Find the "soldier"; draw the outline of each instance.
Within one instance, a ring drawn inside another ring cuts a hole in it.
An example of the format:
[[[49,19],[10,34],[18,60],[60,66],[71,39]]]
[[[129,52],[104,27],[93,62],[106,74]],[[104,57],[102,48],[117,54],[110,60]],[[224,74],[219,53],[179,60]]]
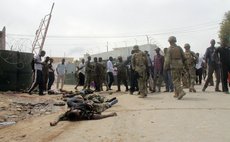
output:
[[[211,46],[208,48],[207,49],[205,55],[205,61],[208,65],[208,76],[206,81],[202,90],[204,92],[208,86],[210,82],[212,79],[213,72],[215,71],[216,75],[216,84],[215,91],[218,92],[222,92],[219,90],[220,76],[220,67],[219,60],[218,56],[214,56],[215,50],[216,50],[215,45],[215,41],[213,38],[210,42]]]
[[[50,122],[50,126],[55,126],[60,121],[65,121],[70,120],[68,121],[86,120],[92,120],[101,119],[114,116],[118,116],[117,115],[116,113],[111,113],[106,115],[102,115],[101,112],[102,112],[109,108],[113,105],[117,103],[119,101],[116,99],[114,99],[109,102],[103,103],[94,103],[93,101],[87,100],[86,101],[80,96],[76,97],[74,97],[68,100],[67,99],[67,104],[70,109],[65,113],[59,116],[59,118],[53,122]]]
[[[195,67],[198,60],[198,56],[192,51],[190,50],[190,46],[187,42],[184,46],[185,50],[184,54],[185,56],[186,62],[186,66],[188,70],[187,69],[189,84],[189,91],[192,92],[196,92],[195,88],[194,87],[196,79],[196,69]]]
[[[100,79],[100,74],[102,71],[102,69],[101,64],[98,63],[97,58],[98,57],[94,57],[94,69],[93,78],[95,85],[95,90],[96,92],[100,92],[101,87],[100,84],[101,86]]]
[[[85,83],[83,89],[86,89],[87,86],[87,89],[90,89],[90,84],[93,79],[92,80],[93,66],[90,62],[91,60],[91,56],[87,56],[89,57],[86,59],[88,59],[85,66]]]
[[[100,66],[102,69],[103,70],[99,73],[100,75],[99,74],[100,78],[100,82],[101,86],[100,84],[101,89],[99,90],[103,91],[103,82],[105,84],[106,88],[107,91],[108,89],[108,84],[106,80],[106,64],[107,63],[103,62],[102,57],[99,57],[98,63],[102,66]]]
[[[158,90],[157,91],[158,92],[162,91],[161,90],[161,87],[163,79],[163,74],[164,58],[165,57],[160,54],[160,48],[156,48],[155,51],[156,51],[156,55],[154,57],[154,88],[152,88],[156,91],[156,85]]]
[[[127,75],[126,68],[126,67],[123,61],[121,56],[118,57],[118,63],[114,66],[117,67],[117,88],[118,86],[117,92],[122,91],[120,90],[120,86],[121,80],[126,88],[125,92],[126,91],[128,91]]]
[[[184,53],[181,47],[176,45],[177,39],[176,41],[176,37],[172,36],[170,36],[168,40],[170,47],[168,49],[168,53],[166,54],[166,58],[165,62],[164,67],[166,70],[170,68],[172,71],[173,82],[175,89],[175,93],[174,97],[178,98],[178,100],[182,99],[185,94],[186,96],[186,94],[183,90],[182,86],[181,85],[182,70],[185,64],[185,58]]]
[[[131,52],[131,55],[127,57],[127,59],[124,64],[127,66],[128,66],[128,73],[130,85],[130,90],[129,88],[130,92],[130,96],[131,94],[132,96],[134,91],[139,91],[137,80],[137,75],[136,71],[132,68],[131,61],[131,59],[133,55],[135,52],[133,49]]]
[[[139,90],[140,96],[140,98],[144,98],[147,97],[147,71],[148,67],[147,58],[146,54],[140,50],[139,51],[139,46],[137,45],[136,44],[133,48],[133,49],[135,52],[133,56],[132,57],[131,61],[132,67],[138,74],[138,79],[137,77]]]

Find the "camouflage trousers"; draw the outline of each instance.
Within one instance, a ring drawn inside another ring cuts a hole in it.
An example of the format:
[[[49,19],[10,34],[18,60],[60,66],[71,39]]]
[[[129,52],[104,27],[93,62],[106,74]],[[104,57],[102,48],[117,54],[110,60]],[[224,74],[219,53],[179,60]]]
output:
[[[138,79],[138,83],[139,91],[141,96],[147,96],[147,74],[146,70],[141,70],[136,72],[138,72],[138,78],[137,81]]]
[[[157,91],[160,92],[161,91],[161,87],[163,80],[163,74],[161,72],[157,71],[155,71],[154,74],[154,87],[153,87],[155,91],[157,86]]]
[[[87,73],[85,77],[85,83],[83,88],[85,89],[86,88],[90,89],[88,88],[90,88],[90,84],[93,80],[91,73]]]
[[[183,88],[181,84],[182,76],[182,72],[183,72],[182,68],[177,68],[179,69],[173,69],[172,72],[172,78],[175,90],[175,94],[180,95],[180,94],[184,94],[185,92],[184,93]]]
[[[196,79],[196,71],[195,67],[192,67],[188,69],[189,77],[189,83],[190,89],[194,89],[194,87]]]
[[[99,114],[103,112],[104,111],[109,108],[109,107],[108,103],[94,103],[92,104],[94,112],[98,113]]]

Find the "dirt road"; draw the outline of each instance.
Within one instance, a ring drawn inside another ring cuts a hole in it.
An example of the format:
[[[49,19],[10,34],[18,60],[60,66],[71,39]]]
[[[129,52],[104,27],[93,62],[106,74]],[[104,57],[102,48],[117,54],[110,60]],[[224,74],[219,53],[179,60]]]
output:
[[[104,119],[102,120],[86,121],[74,122],[60,122],[56,127],[50,127],[49,122],[55,119],[63,110],[58,112],[27,119],[19,122],[15,125],[14,125],[0,129],[0,142],[11,142],[18,141],[22,142],[26,141],[31,142],[46,142],[50,141],[59,142],[135,142],[213,142],[230,142],[230,137],[229,133],[230,127],[230,95],[225,95],[221,93],[217,93],[213,92],[214,88],[210,87],[205,93],[201,92],[195,93],[189,93],[180,101],[174,99],[170,93],[160,93],[149,94],[148,98],[141,99],[136,95],[131,95],[123,93],[114,93],[110,95],[106,93],[108,97],[118,97],[119,102],[110,109],[104,112],[105,114],[109,112],[117,112],[119,116]],[[197,90],[201,90],[199,87]]]

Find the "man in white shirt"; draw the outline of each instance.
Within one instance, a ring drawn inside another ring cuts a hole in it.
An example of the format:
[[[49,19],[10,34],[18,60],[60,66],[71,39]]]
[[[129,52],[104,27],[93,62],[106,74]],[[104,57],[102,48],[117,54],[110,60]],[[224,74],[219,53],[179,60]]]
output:
[[[198,61],[196,65],[196,84],[202,85],[201,84],[202,80],[202,74],[203,70],[202,72],[202,67],[204,60],[203,62],[203,58],[199,57],[199,53],[196,53],[196,54],[198,57]]]
[[[41,57],[44,57],[46,53],[45,51],[41,51],[39,54],[34,57],[34,77],[33,82],[29,90],[28,89],[28,93],[31,95],[33,90],[37,87],[38,84],[39,86],[39,95],[44,95],[43,92],[43,75],[42,71],[43,65]]]
[[[66,70],[65,60],[63,57],[62,62],[60,65],[59,63],[56,69],[57,75],[57,84],[56,88],[59,89],[59,83],[61,80],[61,86],[60,90],[62,90],[64,85],[65,76]]]
[[[112,62],[113,58],[111,57],[109,57],[109,60],[107,62],[107,73],[108,81],[107,79],[108,85],[108,89],[111,90],[113,90],[111,88],[113,81],[114,83],[114,78],[113,73],[114,71]]]

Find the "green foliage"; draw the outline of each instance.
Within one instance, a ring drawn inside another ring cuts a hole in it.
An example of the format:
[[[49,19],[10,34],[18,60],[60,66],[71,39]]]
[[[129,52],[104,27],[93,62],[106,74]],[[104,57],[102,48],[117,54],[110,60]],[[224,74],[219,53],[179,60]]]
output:
[[[226,12],[223,20],[220,27],[219,36],[221,43],[221,44],[230,46],[230,11],[229,11],[227,12]]]

